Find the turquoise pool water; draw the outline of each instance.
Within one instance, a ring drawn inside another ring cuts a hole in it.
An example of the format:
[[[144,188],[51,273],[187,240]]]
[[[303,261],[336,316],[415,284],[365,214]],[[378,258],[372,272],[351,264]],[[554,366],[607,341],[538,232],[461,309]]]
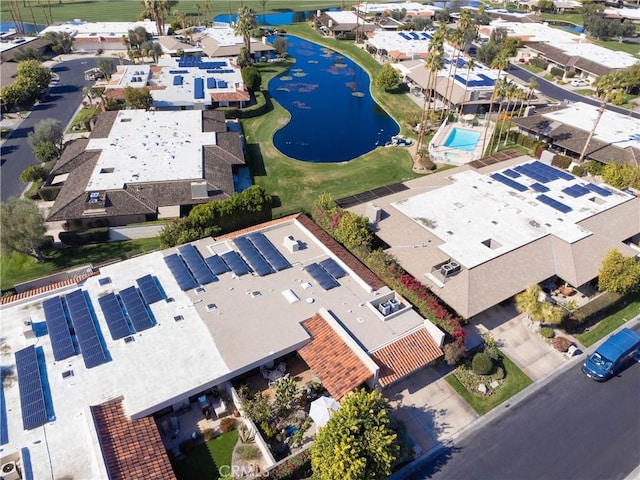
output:
[[[480,137],[481,133],[463,129],[454,128],[451,132],[444,144],[447,147],[449,147],[467,151],[473,151]]]

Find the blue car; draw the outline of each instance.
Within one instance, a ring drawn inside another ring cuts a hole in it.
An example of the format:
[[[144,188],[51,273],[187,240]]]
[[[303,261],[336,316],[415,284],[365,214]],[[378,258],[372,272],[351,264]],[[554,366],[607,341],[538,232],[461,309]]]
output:
[[[599,381],[605,381],[615,375],[627,365],[631,360],[637,356],[640,351],[640,334],[628,328],[625,328],[610,337],[592,354],[587,359],[584,363],[582,369],[583,373],[594,380]]]

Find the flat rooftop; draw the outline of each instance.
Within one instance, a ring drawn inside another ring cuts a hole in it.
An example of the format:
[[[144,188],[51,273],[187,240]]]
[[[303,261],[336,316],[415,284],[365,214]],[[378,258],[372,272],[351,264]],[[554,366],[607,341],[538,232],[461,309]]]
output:
[[[119,111],[107,138],[90,139],[86,150],[103,150],[87,185],[86,192],[119,189],[125,184],[196,179],[203,179],[203,145],[216,145],[215,133],[202,131],[202,112],[197,110],[173,112],[163,111],[125,110]]]
[[[408,15],[412,14],[417,15],[424,13],[442,10],[442,8],[431,5],[426,5],[416,2],[406,1],[408,2],[400,2],[378,3],[367,2],[353,7],[363,13],[368,14],[381,14],[386,11],[401,10],[405,9]]]
[[[545,236],[551,234],[569,243],[573,243],[592,234],[576,223],[629,200],[632,196],[608,186],[601,192],[592,191],[575,197],[569,194],[577,184],[585,189],[589,182],[569,174],[544,182],[519,172],[520,165],[538,167],[541,162],[529,161],[513,167],[499,170],[489,175],[481,174],[473,170],[462,171],[448,176],[449,185],[403,199],[391,204],[397,210],[437,237],[441,243],[436,247],[449,257],[469,269],[507,253]],[[555,200],[561,205],[553,204],[564,212],[550,205],[548,199]],[[561,172],[553,167],[546,167]]]
[[[629,116],[607,110],[605,110],[600,119],[594,134],[594,138],[621,148],[634,147],[640,149],[640,125],[637,119]],[[580,102],[570,104],[567,108],[543,114],[544,117],[553,120],[567,124],[585,131],[590,132],[597,118],[599,107]]]
[[[135,28],[142,26],[149,33],[153,35],[157,35],[156,26],[155,22],[151,21],[123,22],[88,22],[80,20],[75,20],[67,22],[51,25],[39,32],[40,37],[49,32],[66,32],[72,34],[72,36],[92,36],[99,35],[107,37],[120,37],[123,35],[128,35],[129,30],[135,30]]]

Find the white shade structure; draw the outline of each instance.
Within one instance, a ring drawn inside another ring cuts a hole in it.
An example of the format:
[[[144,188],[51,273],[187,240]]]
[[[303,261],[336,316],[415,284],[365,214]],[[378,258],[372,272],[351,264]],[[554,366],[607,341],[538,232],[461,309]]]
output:
[[[340,406],[337,401],[330,397],[322,396],[311,403],[309,415],[317,426],[320,427],[324,426],[330,418],[334,410],[338,410]]]

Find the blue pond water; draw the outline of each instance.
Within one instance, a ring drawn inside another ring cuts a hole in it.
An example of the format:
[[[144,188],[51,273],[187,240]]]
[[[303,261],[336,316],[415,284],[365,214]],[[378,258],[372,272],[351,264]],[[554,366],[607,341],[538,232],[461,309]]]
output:
[[[4,21],[0,23],[0,32],[5,33],[12,29],[17,30],[16,24],[12,21]],[[29,23],[24,23],[25,31],[24,33],[36,33],[36,29],[34,25]],[[42,31],[47,26],[43,25],[38,25],[38,31]]]
[[[316,10],[311,11],[295,12],[291,11],[285,12],[268,14],[264,15],[254,8],[256,11],[256,19],[259,25],[268,25],[272,26],[283,25],[288,25],[294,23],[303,22],[313,18],[316,13]],[[229,23],[229,18],[234,23],[237,17],[236,13],[231,15],[220,15],[215,17],[213,21]]]
[[[291,114],[290,122],[274,134],[274,145],[285,155],[300,160],[314,162],[340,162],[353,159],[383,145],[400,132],[397,123],[376,104],[369,93],[370,79],[366,72],[352,61],[330,50],[308,41],[292,36],[287,36],[289,54],[296,59],[296,64],[287,72],[273,79],[269,84],[269,94]]]

